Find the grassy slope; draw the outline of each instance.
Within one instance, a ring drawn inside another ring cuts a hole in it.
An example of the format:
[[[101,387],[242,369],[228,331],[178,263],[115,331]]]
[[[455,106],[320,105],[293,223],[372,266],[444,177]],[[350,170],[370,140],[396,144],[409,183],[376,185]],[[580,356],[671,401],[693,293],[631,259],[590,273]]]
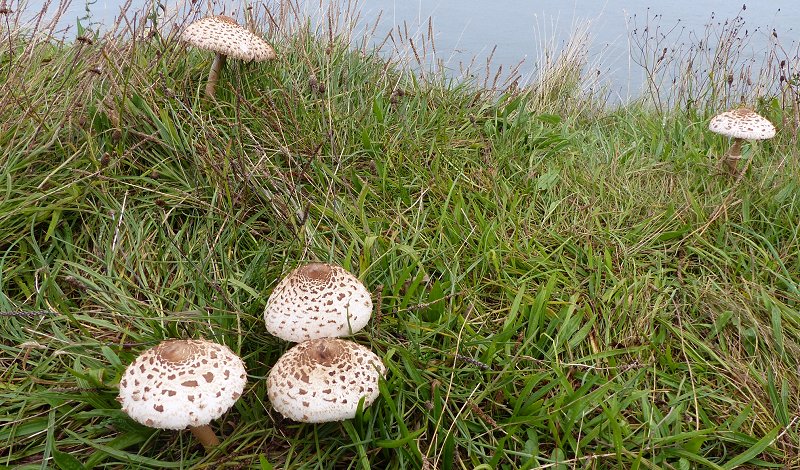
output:
[[[200,96],[210,58],[163,40],[23,48],[21,41],[0,55],[0,310],[52,309],[57,316],[0,317],[0,464],[36,468],[73,464],[148,467],[251,465],[302,468],[478,468],[730,468],[752,459],[751,466],[800,467],[798,416],[800,226],[799,171],[787,131],[757,149],[752,168],[736,186],[717,173],[712,156],[724,152],[726,142],[705,130],[709,111],[659,115],[633,105],[613,112],[583,113],[521,94],[493,101],[472,87],[419,83],[379,60],[301,33],[278,45],[280,61],[257,65],[231,64],[213,103]],[[271,288],[291,267],[308,260],[333,261],[357,273],[374,292],[379,310],[367,329],[353,338],[380,353],[390,370],[380,399],[354,421],[313,426],[289,423],[270,410],[263,378],[287,345],[265,333],[261,313]],[[227,437],[220,451],[207,457],[188,433],[150,431],[125,418],[114,399],[118,377],[137,352],[165,338],[202,336],[226,343],[245,358],[250,375],[248,389],[233,411],[214,425]],[[767,105],[762,111],[780,122],[780,109]],[[323,90],[309,83],[312,73]]]

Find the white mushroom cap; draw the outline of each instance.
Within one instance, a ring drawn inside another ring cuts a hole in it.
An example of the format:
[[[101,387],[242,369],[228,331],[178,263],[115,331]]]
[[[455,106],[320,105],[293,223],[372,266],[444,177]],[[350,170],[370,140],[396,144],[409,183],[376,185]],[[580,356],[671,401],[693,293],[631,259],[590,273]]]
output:
[[[740,108],[724,112],[712,118],[709,125],[709,129],[713,132],[730,137],[751,140],[760,140],[772,138],[776,132],[774,125],[767,119],[747,108]]]
[[[190,24],[181,35],[182,40],[193,46],[234,58],[247,61],[261,61],[276,58],[275,52],[270,44],[239,25],[231,18],[220,15],[205,17]]]
[[[173,430],[202,426],[219,417],[232,406],[242,393],[246,382],[246,372],[242,360],[226,346],[203,340],[167,340],[144,352],[128,366],[120,382],[118,401],[122,404],[122,408],[133,420],[150,427]]]
[[[288,341],[297,342],[326,337],[338,337],[352,334],[362,329],[368,322],[372,312],[373,305],[370,293],[362,283],[353,275],[340,266],[323,263],[312,263],[295,269],[278,284],[268,299],[264,314],[267,330],[272,334]]]
[[[296,421],[314,423],[345,420],[354,417],[360,400],[364,396],[364,408],[374,402],[379,393],[378,384],[380,377],[385,375],[386,369],[378,356],[365,347],[350,341],[333,338],[323,338],[299,343],[284,354],[271,369],[267,382],[268,396],[275,410],[285,417]]]

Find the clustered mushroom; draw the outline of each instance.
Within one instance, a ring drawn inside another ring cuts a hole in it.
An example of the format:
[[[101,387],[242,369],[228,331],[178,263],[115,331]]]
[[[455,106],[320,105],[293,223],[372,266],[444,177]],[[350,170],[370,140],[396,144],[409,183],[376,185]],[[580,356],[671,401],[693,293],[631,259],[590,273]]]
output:
[[[743,140],[762,140],[771,138],[776,134],[776,129],[770,121],[748,108],[744,107],[724,112],[713,117],[710,122],[709,129],[713,132],[733,138],[733,143],[723,160],[730,175],[738,175],[737,162],[742,158],[741,151]]]
[[[378,397],[378,381],[386,372],[386,368],[378,357],[368,349],[354,342],[337,338],[357,333],[368,323],[373,306],[369,291],[356,277],[340,266],[324,263],[311,263],[295,269],[278,284],[268,299],[264,314],[267,330],[285,340],[299,343],[287,351],[275,364],[269,374],[267,384],[268,395],[275,410],[285,417],[296,421],[314,423],[345,420],[355,416],[359,401],[363,398],[365,408]]]
[[[218,418],[230,408],[242,394],[246,381],[246,371],[242,360],[226,346],[204,340],[167,340],[152,348],[145,351],[127,367],[120,383],[118,400],[122,406],[122,410],[139,423],[152,428],[179,430],[188,428],[207,449],[219,444],[219,440],[209,426],[210,421]]]
[[[208,98],[213,98],[219,77],[228,56],[245,61],[263,61],[276,58],[276,54],[272,46],[261,38],[242,27],[231,18],[221,15],[204,17],[192,23],[183,31],[181,38],[184,42],[201,49],[210,51],[215,53],[205,91]]]
[[[372,300],[365,286],[353,275],[340,266],[323,263],[312,263],[297,268],[278,284],[268,300],[264,316],[269,331],[285,340],[299,343],[287,351],[272,368],[267,379],[268,396],[275,410],[287,418],[301,422],[318,423],[353,418],[360,403],[368,407],[379,395],[378,383],[387,371],[380,358],[364,346],[336,337],[354,334],[367,324],[372,312]],[[149,427],[178,430],[188,428],[208,450],[220,443],[208,424],[228,410],[242,394],[247,380],[244,364],[228,347],[204,340],[167,340],[144,352],[127,367],[120,382],[118,399],[124,412],[136,421]]]

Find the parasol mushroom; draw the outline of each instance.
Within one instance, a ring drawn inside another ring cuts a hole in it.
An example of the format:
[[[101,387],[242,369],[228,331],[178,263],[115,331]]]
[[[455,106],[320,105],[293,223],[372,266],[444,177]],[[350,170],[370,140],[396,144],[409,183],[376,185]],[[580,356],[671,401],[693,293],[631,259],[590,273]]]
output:
[[[215,53],[206,88],[206,95],[210,98],[214,98],[216,86],[222,69],[228,56],[245,61],[263,61],[276,58],[276,54],[272,46],[258,36],[237,24],[235,20],[226,16],[219,15],[205,17],[192,23],[183,31],[181,38],[184,42],[204,50],[210,51]]]
[[[730,174],[734,176],[738,173],[737,169],[738,161],[742,158],[741,151],[743,140],[760,140],[772,138],[776,134],[776,129],[770,121],[748,108],[744,107],[727,111],[713,117],[710,122],[709,129],[713,132],[733,138],[733,144],[723,160]]]
[[[226,346],[204,340],[167,340],[152,348],[145,351],[126,368],[120,383],[118,400],[127,414],[136,421],[148,427],[177,430],[188,428],[207,449],[219,444],[219,440],[209,426],[210,421],[218,418],[231,407],[242,394],[246,381],[246,372],[242,360]]]

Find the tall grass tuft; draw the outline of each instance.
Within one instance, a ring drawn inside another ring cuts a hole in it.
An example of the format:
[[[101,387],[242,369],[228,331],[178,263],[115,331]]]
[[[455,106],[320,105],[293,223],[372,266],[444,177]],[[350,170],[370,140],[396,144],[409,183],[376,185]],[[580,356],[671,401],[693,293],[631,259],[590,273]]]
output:
[[[631,56],[644,71],[646,79],[646,97],[662,112],[670,104],[683,109],[704,108],[716,110],[731,108],[743,104],[755,105],[766,98],[777,98],[784,109],[797,108],[798,97],[796,69],[800,60],[800,43],[783,44],[778,37],[778,32],[748,27],[743,17],[746,5],[732,18],[718,18],[712,15],[702,31],[692,31],[679,24],[663,24],[658,15],[630,19]],[[787,117],[796,129],[796,118],[793,114]],[[756,49],[756,44],[766,44],[764,50]]]

